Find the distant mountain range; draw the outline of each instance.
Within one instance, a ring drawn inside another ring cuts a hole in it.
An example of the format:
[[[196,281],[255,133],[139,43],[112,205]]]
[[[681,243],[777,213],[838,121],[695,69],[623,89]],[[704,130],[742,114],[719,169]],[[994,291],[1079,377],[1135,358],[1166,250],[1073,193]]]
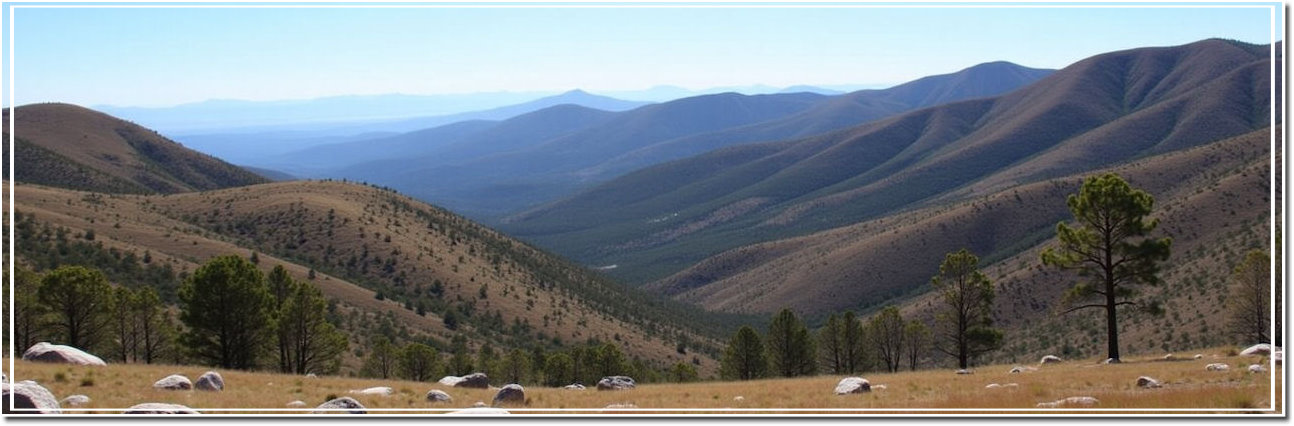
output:
[[[934,76],[882,90],[868,90],[834,96],[803,92],[748,96],[730,93],[692,97],[611,114],[584,114],[573,120],[571,108],[538,111],[503,122],[483,135],[466,134],[448,129],[434,129],[406,135],[336,144],[326,152],[353,152],[382,147],[359,159],[385,154],[387,159],[312,172],[313,176],[354,179],[388,186],[480,219],[494,218],[567,196],[579,190],[646,166],[691,156],[722,147],[815,134],[865,122],[947,100],[991,96],[1029,83],[1051,72],[1004,63],[994,63],[972,67],[953,74]],[[337,155],[321,155],[322,151],[304,151],[275,158],[276,164],[259,163],[266,167],[323,163],[322,158],[346,159]],[[555,120],[535,118],[550,115],[568,118]]]
[[[1271,63],[1267,47],[1220,40],[1209,40],[1183,46],[1137,49],[1088,58],[1006,95],[944,104],[821,135],[778,142],[731,147],[633,172],[570,198],[510,218],[502,229],[590,265],[619,265],[611,274],[634,283],[660,280],[716,254],[750,244],[812,233],[915,209],[981,197],[1021,184],[1075,174],[1135,159],[1192,147],[1267,127],[1270,118],[1269,79]]]

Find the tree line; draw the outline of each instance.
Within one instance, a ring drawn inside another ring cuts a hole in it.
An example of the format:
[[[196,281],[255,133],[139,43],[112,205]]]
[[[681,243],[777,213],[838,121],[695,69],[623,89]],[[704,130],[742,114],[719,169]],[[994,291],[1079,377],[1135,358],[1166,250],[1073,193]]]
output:
[[[42,274],[21,267],[15,268],[13,320],[16,328],[10,337],[20,349],[44,340],[71,346],[120,362],[156,363],[165,361],[176,364],[191,362],[233,369],[273,368],[289,373],[335,373],[348,346],[347,337],[326,319],[326,302],[320,290],[311,283],[293,280],[282,266],[278,266],[266,277],[254,264],[236,254],[213,258],[185,279],[178,288],[178,308],[165,307],[154,287],[113,286],[99,269],[76,265],[64,265]]]

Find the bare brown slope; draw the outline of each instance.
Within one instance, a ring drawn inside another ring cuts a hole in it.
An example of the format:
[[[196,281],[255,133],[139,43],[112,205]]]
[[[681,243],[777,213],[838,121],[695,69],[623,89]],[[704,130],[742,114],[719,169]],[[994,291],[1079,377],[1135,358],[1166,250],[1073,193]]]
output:
[[[416,335],[428,335],[443,343],[456,334],[466,334],[474,346],[488,342],[501,349],[593,340],[618,343],[627,355],[663,364],[698,359],[707,375],[718,368],[709,356],[676,352],[677,336],[686,335],[700,347],[715,343],[679,325],[690,318],[685,314],[671,314],[652,299],[624,289],[565,262],[454,215],[394,193],[366,186],[334,182],[296,181],[167,196],[105,195],[18,184],[17,211],[48,223],[82,232],[91,228],[105,245],[142,254],[146,249],[163,262],[174,262],[177,270],[188,271],[215,255],[260,253],[263,270],[283,263],[301,280],[311,268],[320,273],[314,281],[329,295],[360,313],[359,323],[370,323],[387,316]],[[369,326],[351,328],[353,347],[366,346]],[[454,309],[463,324],[455,332],[446,328],[442,316]],[[444,295],[436,296],[429,291],[435,282],[443,283]],[[409,307],[425,303],[426,317]],[[376,300],[376,289],[386,300]]]
[[[914,210],[808,236],[744,247],[718,255],[667,279],[649,285],[651,289],[676,294],[678,298],[714,309],[741,312],[770,312],[786,307],[813,314],[849,309],[866,308],[907,295],[917,295],[937,269],[944,254],[965,247],[983,256],[986,264],[1023,250],[1025,254],[1002,263],[1011,267],[1036,265],[1036,256],[1027,249],[1053,236],[1055,223],[1069,218],[1064,198],[1077,190],[1083,174],[1011,188],[994,194],[951,205]],[[1228,226],[1266,216],[1267,172],[1247,169],[1267,161],[1269,132],[1261,131],[1192,149],[1149,158],[1111,169],[1155,195],[1166,212],[1162,229],[1177,240],[1174,251],[1179,255],[1219,237],[1216,232],[1229,232]],[[1024,303],[1038,311],[1051,306],[1050,292],[1044,291],[1037,297],[1004,294],[1003,303]],[[1211,196],[1210,186],[1224,178],[1234,187]],[[1028,312],[1013,312],[1009,318],[1028,318]],[[1185,217],[1186,212],[1209,212]]]
[[[16,159],[15,179],[19,181],[75,189],[131,193],[174,193],[224,188],[268,182],[265,178],[210,156],[186,148],[146,128],[88,109],[73,105],[52,103],[28,105],[4,110],[4,134],[8,137],[11,113],[15,121]]]

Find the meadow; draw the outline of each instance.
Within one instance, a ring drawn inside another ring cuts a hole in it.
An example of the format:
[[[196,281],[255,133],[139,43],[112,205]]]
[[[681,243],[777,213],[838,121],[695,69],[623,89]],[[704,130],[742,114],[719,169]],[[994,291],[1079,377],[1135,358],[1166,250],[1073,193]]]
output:
[[[1096,359],[1072,360],[1057,364],[1006,364],[975,367],[974,374],[959,375],[948,369],[863,374],[876,388],[871,393],[834,395],[832,390],[843,375],[730,382],[644,384],[627,391],[570,390],[525,385],[526,403],[502,407],[514,414],[826,414],[908,414],[967,413],[980,414],[1071,413],[1282,414],[1280,379],[1272,399],[1272,374],[1283,374],[1282,368],[1251,374],[1246,368],[1252,364],[1270,365],[1267,357],[1235,355],[1235,348],[1219,347],[1199,351],[1203,358],[1193,359],[1194,352],[1177,354],[1174,360],[1164,360],[1162,354],[1129,357],[1123,364],[1102,365]],[[74,394],[88,395],[93,401],[81,407],[63,407],[67,414],[115,413],[140,402],[162,402],[186,405],[208,414],[248,413],[267,414],[303,414],[334,396],[352,396],[368,408],[370,414],[418,413],[432,415],[473,406],[477,401],[490,404],[496,389],[457,389],[430,382],[337,377],[311,377],[254,372],[220,371],[226,383],[224,392],[154,390],[151,383],[173,373],[195,379],[209,368],[193,366],[118,364],[96,367],[15,361],[15,380],[36,380],[61,399]],[[1077,396],[1095,397],[1100,402],[1090,407],[1036,408],[1038,404]],[[387,385],[395,391],[391,396],[357,395],[349,391]],[[452,396],[453,402],[436,404],[424,399],[430,389],[440,389]],[[1137,377],[1150,376],[1164,384],[1161,388],[1138,388]],[[1228,363],[1232,369],[1224,372],[1205,371],[1205,364]],[[1037,371],[1009,373],[1014,365],[1033,366]],[[305,401],[307,409],[286,409],[288,401]],[[1004,386],[986,389],[992,382]]]

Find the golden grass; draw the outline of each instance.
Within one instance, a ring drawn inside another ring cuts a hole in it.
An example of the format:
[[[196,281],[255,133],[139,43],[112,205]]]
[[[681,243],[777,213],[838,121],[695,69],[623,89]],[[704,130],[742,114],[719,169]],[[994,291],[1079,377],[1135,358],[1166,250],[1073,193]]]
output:
[[[561,413],[547,409],[575,409],[579,413],[647,414],[669,412],[726,414],[777,413],[809,414],[952,413],[1112,413],[1079,409],[1035,410],[1036,404],[1076,396],[1090,396],[1101,400],[1095,409],[1124,413],[1181,413],[1180,408],[1190,413],[1280,413],[1281,387],[1278,381],[1274,412],[1269,391],[1271,374],[1281,375],[1280,367],[1270,373],[1249,374],[1245,368],[1252,363],[1265,363],[1267,358],[1224,356],[1221,349],[1204,351],[1206,359],[1165,362],[1154,359],[1134,359],[1119,365],[1100,365],[1091,360],[1045,365],[1035,372],[1009,374],[1010,365],[983,366],[972,375],[956,375],[948,369],[888,374],[863,374],[874,384],[887,386],[869,393],[838,396],[831,394],[840,376],[732,382],[640,385],[636,390],[613,392],[573,391],[527,385],[525,406],[505,407],[514,413],[543,414]],[[291,375],[222,371],[227,386],[224,392],[152,390],[151,383],[169,374],[182,374],[193,379],[209,369],[203,367],[183,366],[116,365],[93,367],[17,362],[14,380],[35,379],[61,399],[74,394],[87,394],[93,401],[85,409],[108,409],[107,413],[142,402],[178,403],[209,413],[267,413],[255,409],[284,409],[289,401],[302,400],[312,409],[332,396],[352,396],[371,409],[394,409],[380,413],[439,413],[431,410],[461,409],[479,401],[489,404],[496,390],[449,388],[435,383],[331,377],[313,378]],[[354,395],[347,391],[387,385],[396,391],[391,397]],[[425,401],[425,393],[432,389],[443,389],[455,399],[451,403],[437,405]],[[1148,375],[1165,383],[1161,389],[1142,389],[1135,386],[1137,376]],[[1205,363],[1226,362],[1234,368],[1228,372],[1205,372]],[[611,404],[631,404],[639,409],[603,410]],[[1018,383],[1016,387],[985,389],[988,383]],[[269,413],[308,413],[284,410]],[[83,383],[88,377],[94,381],[89,387]],[[220,412],[211,408],[238,409]]]

